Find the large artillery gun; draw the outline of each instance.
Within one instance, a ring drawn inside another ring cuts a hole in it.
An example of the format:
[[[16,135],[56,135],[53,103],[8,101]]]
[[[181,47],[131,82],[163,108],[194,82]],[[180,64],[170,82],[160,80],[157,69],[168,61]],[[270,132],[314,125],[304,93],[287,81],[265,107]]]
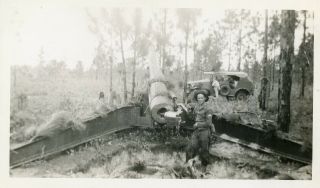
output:
[[[177,98],[166,86],[166,81],[157,64],[155,50],[149,50],[149,63],[150,77],[148,95],[148,101],[143,101],[148,104],[138,105],[129,105],[113,110],[102,116],[97,115],[83,120],[83,124],[86,126],[85,130],[74,130],[70,128],[64,130],[49,137],[42,137],[20,145],[11,148],[10,153],[10,167],[13,168],[29,162],[49,156],[112,133],[134,127],[150,128],[159,127],[173,128],[177,130],[192,130],[194,121],[190,112],[184,104],[177,104]],[[275,123],[267,120],[261,120],[256,114],[248,112],[237,112],[223,115],[217,114],[213,114],[212,121],[215,126],[216,131],[213,135],[221,139],[239,144],[260,151],[268,153],[306,164],[312,164],[312,149],[304,147],[302,143],[280,136],[277,132]],[[244,119],[245,116],[251,116],[250,121]],[[255,117],[259,121],[252,121]]]

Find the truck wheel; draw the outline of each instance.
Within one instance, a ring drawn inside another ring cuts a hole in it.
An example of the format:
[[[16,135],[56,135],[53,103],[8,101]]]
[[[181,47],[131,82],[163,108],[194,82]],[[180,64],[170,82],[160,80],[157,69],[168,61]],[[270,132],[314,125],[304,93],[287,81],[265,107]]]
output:
[[[248,92],[244,91],[245,90],[242,90],[238,91],[236,95],[236,99],[239,101],[246,101],[248,98]]]
[[[230,87],[226,85],[222,85],[220,88],[219,92],[221,96],[227,96],[230,92],[231,91]]]

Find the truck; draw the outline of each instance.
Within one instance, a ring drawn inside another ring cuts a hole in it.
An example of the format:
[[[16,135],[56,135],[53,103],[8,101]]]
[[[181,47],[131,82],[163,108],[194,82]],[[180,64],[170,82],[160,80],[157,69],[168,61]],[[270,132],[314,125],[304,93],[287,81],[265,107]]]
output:
[[[187,97],[189,101],[191,101],[193,97],[195,91],[200,90],[206,90],[209,95],[214,95],[212,84],[213,76],[215,76],[220,85],[219,95],[225,97],[229,100],[231,99],[235,99],[241,101],[245,101],[248,97],[253,95],[254,93],[254,86],[253,82],[249,79],[248,74],[244,72],[235,72],[223,71],[221,72],[204,72],[204,75],[208,76],[207,77],[207,78],[201,80],[189,81],[187,84]]]

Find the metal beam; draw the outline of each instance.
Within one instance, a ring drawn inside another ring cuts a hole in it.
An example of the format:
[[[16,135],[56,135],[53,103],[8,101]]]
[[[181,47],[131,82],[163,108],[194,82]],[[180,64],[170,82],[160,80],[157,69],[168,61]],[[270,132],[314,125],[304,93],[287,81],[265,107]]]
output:
[[[83,131],[75,131],[70,128],[61,133],[53,135],[52,137],[43,138],[23,145],[10,150],[10,167],[13,168],[21,165],[65,150],[87,142],[94,139],[122,130],[131,128],[134,126],[140,126],[147,127],[152,125],[150,116],[148,114],[144,117],[140,116],[140,107],[128,106],[116,110],[111,112],[105,117],[98,117],[84,122],[86,125],[86,129]]]

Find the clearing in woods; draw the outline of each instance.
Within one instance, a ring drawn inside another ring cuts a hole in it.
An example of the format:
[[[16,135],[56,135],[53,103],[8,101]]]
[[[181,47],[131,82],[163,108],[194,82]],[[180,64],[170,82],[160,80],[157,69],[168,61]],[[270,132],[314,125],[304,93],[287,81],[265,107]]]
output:
[[[216,156],[205,172],[197,165],[191,171],[186,168],[184,147],[188,142],[188,138],[180,137],[167,137],[149,130],[135,130],[116,133],[94,141],[43,160],[32,162],[21,167],[9,170],[12,176],[50,177],[95,177],[124,178],[218,178],[241,179],[262,179],[266,178],[285,179],[311,179],[310,166],[298,171],[300,165],[295,163],[281,162],[276,158],[269,155],[259,153],[235,144],[218,141],[211,147],[211,153]],[[22,90],[32,94],[37,93],[39,94],[27,96],[27,104],[24,109],[18,110],[17,98],[11,96],[11,144],[28,140],[26,133],[31,126],[37,127],[47,121],[54,112],[64,110],[72,112],[74,116],[81,117],[91,113],[97,100],[99,92],[107,90],[104,81],[87,79],[66,79],[68,80],[41,81],[34,82],[26,80],[16,86],[15,94]],[[300,129],[303,125],[308,126],[312,125],[312,91],[310,96],[293,103],[293,123],[290,135],[302,140]],[[272,109],[276,108],[275,91],[270,98],[269,106],[271,110],[267,113],[260,112],[257,107],[257,97],[253,95],[246,104],[234,102],[229,102],[221,97],[215,105],[221,112],[244,109],[258,113],[271,119],[275,119]]]

